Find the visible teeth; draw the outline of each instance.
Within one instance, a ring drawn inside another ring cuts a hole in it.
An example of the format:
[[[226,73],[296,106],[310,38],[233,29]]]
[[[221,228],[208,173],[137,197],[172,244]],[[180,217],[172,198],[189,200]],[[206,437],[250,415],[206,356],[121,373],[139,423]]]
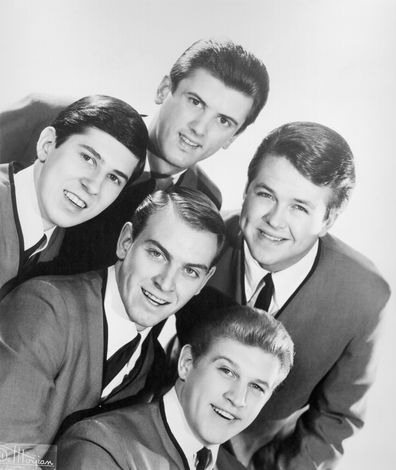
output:
[[[72,193],[68,191],[64,190],[64,195],[72,202],[76,205],[81,208],[85,208],[87,207],[86,203],[79,198],[79,197]]]
[[[143,293],[148,299],[157,304],[162,305],[167,304],[168,302],[164,300],[157,297],[151,293],[146,290],[142,288]]]
[[[272,241],[279,241],[277,242],[284,240],[281,238],[272,236],[265,232],[260,230],[260,233],[267,238]]]
[[[232,420],[236,419],[233,415],[224,410],[218,408],[213,405],[212,406],[213,410],[218,414],[224,418],[228,420]]]
[[[186,137],[184,135],[180,134],[180,136],[183,142],[184,142],[190,146],[194,147],[195,148],[199,147],[199,144],[197,144],[190,140]]]

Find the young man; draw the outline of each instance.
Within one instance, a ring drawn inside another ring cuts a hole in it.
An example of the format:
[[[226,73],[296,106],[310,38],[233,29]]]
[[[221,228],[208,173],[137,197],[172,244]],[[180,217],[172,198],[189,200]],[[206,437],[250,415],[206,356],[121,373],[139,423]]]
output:
[[[117,406],[122,403],[146,400],[151,396],[151,385],[161,367],[161,348],[157,342],[158,328],[151,329],[179,310],[188,300],[199,292],[213,273],[224,239],[224,223],[212,202],[200,192],[183,188],[159,191],[148,197],[122,229],[117,246],[118,262],[101,273],[96,271],[78,275],[37,277],[17,286],[0,304],[0,370],[2,378],[0,385],[0,407],[2,411],[0,431],[0,442],[25,443],[24,449],[35,448],[35,444],[50,444],[65,417],[76,412],[67,422]]]
[[[98,95],[84,98],[74,103],[61,112],[51,125],[42,130],[36,146],[37,161],[25,168],[18,164],[0,164],[0,299],[18,279],[25,275],[35,261],[52,259],[59,250],[63,233],[57,227],[69,227],[80,224],[96,216],[105,209],[116,199],[131,177],[138,177],[143,169],[148,137],[147,130],[139,114],[128,104],[116,98]]]
[[[184,338],[187,342],[182,348],[178,363],[178,378],[174,387],[157,402],[121,409],[96,418],[82,421],[73,426],[58,443],[58,470],[99,469],[173,470],[204,469],[232,470],[244,468],[219,445],[241,431],[251,423],[277,387],[287,375],[293,363],[293,343],[283,326],[264,312],[259,312],[252,308],[235,305],[213,311],[200,311],[202,318],[196,322]]]
[[[179,57],[168,74],[163,78],[156,92],[155,102],[160,106],[149,127],[150,144],[147,156],[150,170],[143,175],[139,183],[125,191],[122,200],[101,216],[83,226],[67,232],[57,266],[51,266],[51,272],[77,272],[108,265],[113,261],[118,234],[123,224],[144,197],[155,189],[161,189],[172,184],[197,189],[203,192],[220,208],[221,204],[221,192],[196,163],[211,156],[221,148],[227,148],[240,133],[254,121],[267,100],[269,84],[267,71],[262,62],[238,45],[230,41],[201,40],[196,42]],[[0,126],[3,130],[0,144],[3,162],[14,145],[27,145],[26,139],[20,135],[25,126],[33,126],[36,119],[43,120],[64,105],[64,99],[59,103],[53,100],[44,103],[40,97],[32,98],[15,109],[0,115]],[[94,244],[99,250],[91,250]]]
[[[249,165],[247,184],[241,214],[230,214],[226,222],[228,236],[227,247],[212,284],[241,303],[263,308],[283,322],[294,342],[296,353],[295,367],[279,391],[270,401],[253,425],[232,441],[236,456],[246,465],[258,449],[263,448],[254,458],[256,468],[298,470],[318,468],[333,469],[343,452],[342,441],[363,426],[366,393],[374,378],[374,353],[381,313],[389,297],[389,288],[370,261],[333,236],[327,234],[348,199],[355,180],[353,157],[349,146],[339,134],[319,123],[295,122],[277,128],[263,141]]]

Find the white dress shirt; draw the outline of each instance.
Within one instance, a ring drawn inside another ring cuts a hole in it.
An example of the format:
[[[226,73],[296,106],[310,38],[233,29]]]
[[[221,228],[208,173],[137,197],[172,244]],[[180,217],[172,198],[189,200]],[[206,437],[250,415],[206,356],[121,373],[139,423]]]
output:
[[[44,228],[35,187],[34,178],[34,165],[31,165],[17,172],[14,176],[16,203],[16,207],[23,238],[23,243],[25,251],[33,246],[45,235],[46,239],[31,256],[45,249],[56,226],[44,231]]]
[[[107,274],[107,279],[104,302],[104,307],[108,328],[108,339],[106,359],[108,360],[114,353],[137,336],[138,332],[135,323],[131,321],[126,311],[119,292],[115,274],[115,266],[109,266]],[[129,361],[104,389],[101,397],[105,397],[111,393],[111,391],[121,384],[124,378],[134,367],[140,355],[143,343],[152,328],[146,328],[140,332],[141,339],[135,351]]]
[[[172,433],[186,456],[190,469],[195,469],[196,453],[205,446],[196,437],[193,433],[186,420],[183,410],[176,393],[175,387],[174,387],[166,393],[163,398],[164,404],[164,408],[167,422]],[[216,462],[219,448],[219,445],[213,445],[211,446],[206,446],[212,453],[212,459],[211,463],[207,468],[207,470],[213,470]]]
[[[272,278],[274,286],[274,292],[268,312],[273,316],[279,311],[308,275],[312,268],[317,254],[319,244],[318,240],[304,257],[290,267],[280,271],[272,273]],[[245,241],[244,240],[243,250],[244,248],[245,270],[245,294],[248,305],[253,306],[263,285],[262,279],[268,272],[260,266],[258,262],[253,258]]]

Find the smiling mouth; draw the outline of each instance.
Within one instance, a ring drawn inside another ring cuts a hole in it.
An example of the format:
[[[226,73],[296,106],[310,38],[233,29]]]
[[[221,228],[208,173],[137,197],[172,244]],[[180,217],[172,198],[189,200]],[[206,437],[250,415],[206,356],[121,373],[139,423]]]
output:
[[[63,191],[65,197],[76,206],[82,209],[85,209],[87,206],[87,204],[75,194],[70,192],[66,190]]]
[[[260,229],[258,229],[260,236],[270,241],[275,243],[279,243],[287,240],[287,239],[280,237],[278,237],[271,235],[268,233]]]
[[[201,145],[191,140],[184,135],[180,133],[179,132],[180,141],[181,139],[182,143],[193,149],[195,149],[201,147]]]
[[[232,414],[224,410],[213,405],[211,405],[212,408],[214,412],[222,418],[228,421],[232,421],[238,419],[237,417],[236,417]]]
[[[141,288],[143,294],[150,302],[152,304],[156,306],[162,306],[171,303],[154,295],[150,292],[146,290],[143,288]]]

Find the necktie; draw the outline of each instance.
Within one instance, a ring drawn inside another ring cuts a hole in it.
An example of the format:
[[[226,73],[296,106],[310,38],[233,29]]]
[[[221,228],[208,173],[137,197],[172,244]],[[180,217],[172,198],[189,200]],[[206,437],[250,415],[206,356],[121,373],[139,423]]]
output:
[[[208,465],[209,465],[211,461],[212,455],[211,451],[205,447],[204,447],[198,451],[196,455],[196,461],[195,466],[196,464],[196,470],[205,470]]]
[[[45,243],[46,239],[46,235],[44,234],[37,243],[36,243],[31,247],[24,251],[24,256],[25,260],[28,260],[33,253],[38,249]]]
[[[155,191],[160,190],[164,190],[171,186],[173,186],[173,181],[171,177],[169,176],[163,176],[159,177],[155,177],[155,185],[154,189]]]
[[[127,343],[113,354],[106,362],[105,366],[103,384],[103,390],[121,370],[131,357],[136,349],[138,345],[142,335],[138,334],[134,339]]]
[[[271,273],[269,273],[264,276],[263,280],[265,284],[261,290],[256,300],[254,307],[264,310],[267,312],[270,306],[272,297],[274,292],[274,286]]]

